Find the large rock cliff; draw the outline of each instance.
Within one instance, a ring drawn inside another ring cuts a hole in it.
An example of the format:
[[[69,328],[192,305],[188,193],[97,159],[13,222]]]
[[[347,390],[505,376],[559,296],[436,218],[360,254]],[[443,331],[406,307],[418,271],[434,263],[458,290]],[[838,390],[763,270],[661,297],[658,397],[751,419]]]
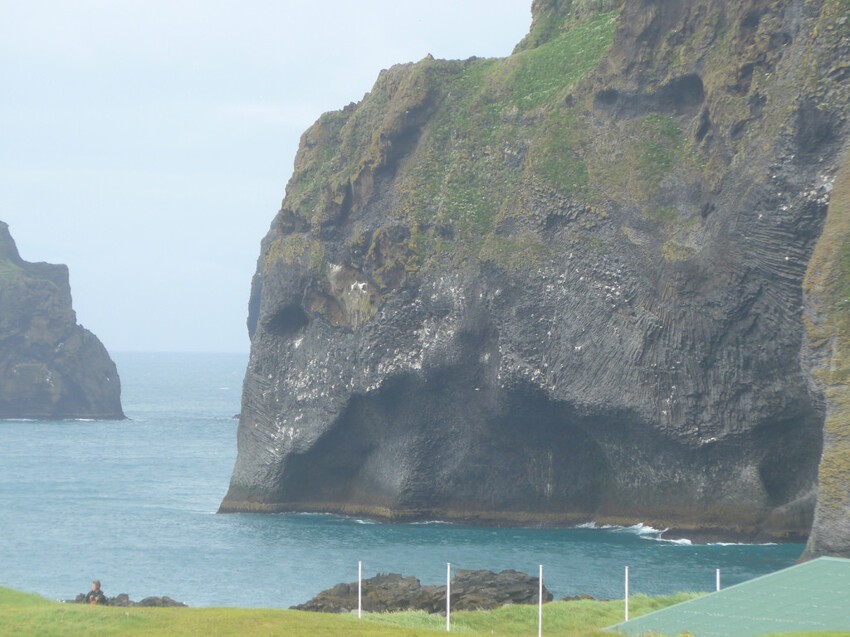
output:
[[[814,312],[802,284],[827,213],[834,181],[848,140],[847,111],[850,100],[850,2],[846,0],[626,0],[534,0],[532,31],[507,59],[425,60],[385,70],[363,101],[324,115],[304,135],[283,205],[263,243],[248,310],[252,349],[244,387],[238,458],[222,511],[333,511],[390,519],[439,518],[488,523],[567,524],[591,519],[620,523],[644,521],[694,534],[790,539],[807,537],[814,515],[825,415],[842,408],[809,373],[824,360],[803,319]],[[846,520],[847,470],[838,479]]]
[[[77,324],[72,304],[67,266],[27,262],[22,259],[5,223],[0,222],[0,418],[25,418],[48,419],[79,418],[124,419],[120,401],[120,380],[115,366],[104,347],[92,333]]]

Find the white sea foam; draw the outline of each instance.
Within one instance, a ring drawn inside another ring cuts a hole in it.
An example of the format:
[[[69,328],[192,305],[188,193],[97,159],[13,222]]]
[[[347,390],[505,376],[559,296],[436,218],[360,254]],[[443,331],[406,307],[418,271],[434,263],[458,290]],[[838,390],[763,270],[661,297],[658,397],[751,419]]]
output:
[[[661,537],[655,537],[643,536],[640,538],[650,541],[654,541],[678,545],[690,546],[694,543],[690,539],[684,538],[673,539],[669,539]]]
[[[669,529],[659,529],[643,523],[639,523],[629,526],[600,525],[594,522],[589,522],[575,528],[584,528],[608,530],[616,532],[632,533],[645,540],[654,541],[677,545],[691,545],[694,543],[690,539],[684,538],[669,539],[661,536]]]
[[[573,528],[582,529],[605,530],[616,530],[626,528],[618,526],[605,524],[601,525],[593,521],[592,521],[578,525]]]
[[[651,526],[641,523],[629,526],[624,526],[604,524],[600,524],[594,521],[590,521],[576,526],[573,528],[582,529],[605,530],[616,532],[632,533],[640,536],[661,535],[669,529],[657,529]]]
[[[777,543],[770,542],[764,543],[757,543],[735,542],[717,542],[713,543],[707,543],[708,546],[775,546],[779,544]]]
[[[604,524],[600,524],[594,521],[591,521],[574,526],[578,529],[605,530],[616,532],[632,533],[639,536],[642,539],[676,545],[687,546],[693,546],[693,541],[687,538],[666,538],[662,536],[669,529],[658,529],[648,525],[641,523],[629,526],[621,526]],[[705,543],[706,546],[774,546],[778,543],[716,542],[714,543]]]
[[[667,531],[667,529],[660,530],[642,523],[639,523],[634,525],[626,527],[621,527],[615,530],[620,531],[628,532],[643,536],[646,535],[659,535]]]

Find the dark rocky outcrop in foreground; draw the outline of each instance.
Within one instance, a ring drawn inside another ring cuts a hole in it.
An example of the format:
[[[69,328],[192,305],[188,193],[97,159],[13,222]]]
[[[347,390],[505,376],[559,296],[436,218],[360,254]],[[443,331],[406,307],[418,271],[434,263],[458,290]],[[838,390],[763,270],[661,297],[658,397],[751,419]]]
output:
[[[484,610],[497,608],[507,604],[534,604],[538,602],[539,579],[513,570],[508,570],[497,573],[485,570],[473,571],[458,570],[451,583],[451,610]],[[397,574],[381,574],[363,581],[362,596],[362,609],[367,612],[390,612],[410,610],[423,610],[429,613],[446,613],[446,586],[422,586],[418,579]],[[357,609],[358,582],[341,584],[322,592],[306,603],[292,607],[298,610],[337,613],[349,612]],[[543,593],[544,602],[552,601],[553,597],[544,584]]]
[[[648,523],[681,535],[800,541],[809,535],[818,502],[813,553],[850,554],[850,476],[845,325],[850,284],[846,236],[825,218],[846,216],[846,208],[830,203],[850,138],[850,21],[847,0],[534,0],[532,32],[506,60],[441,61],[430,58],[385,70],[364,100],[323,116],[304,134],[283,204],[262,246],[248,309],[252,346],[238,434],[239,454],[222,511],[327,511],[393,520],[438,519],[497,524]],[[831,274],[805,288],[809,268]]]
[[[132,601],[127,594],[120,594],[116,596],[108,599],[107,606],[126,607],[188,607],[184,603],[176,601],[167,596],[159,597],[153,596],[144,598],[139,601]],[[85,594],[79,594],[71,603],[85,603]]]
[[[68,269],[63,265],[27,262],[22,259],[5,223],[0,222],[0,418],[64,419],[69,418],[124,419],[120,398],[120,380],[115,364],[97,337],[77,323],[72,303]]]

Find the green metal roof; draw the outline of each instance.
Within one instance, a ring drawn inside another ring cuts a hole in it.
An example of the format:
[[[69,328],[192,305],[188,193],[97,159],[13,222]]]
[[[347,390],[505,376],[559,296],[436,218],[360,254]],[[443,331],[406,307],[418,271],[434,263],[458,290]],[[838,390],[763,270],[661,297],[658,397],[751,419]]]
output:
[[[727,588],[718,592],[654,612],[607,629],[636,637],[648,632],[673,637],[688,632],[696,637],[748,637],[775,633],[813,631],[846,631],[850,636],[850,560],[823,557]]]

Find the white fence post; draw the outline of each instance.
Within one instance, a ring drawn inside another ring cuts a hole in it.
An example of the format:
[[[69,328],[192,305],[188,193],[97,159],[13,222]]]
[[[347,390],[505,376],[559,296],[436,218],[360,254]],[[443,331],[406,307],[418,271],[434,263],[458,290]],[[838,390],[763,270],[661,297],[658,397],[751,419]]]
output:
[[[630,566],[626,565],[625,570],[625,593],[624,597],[625,607],[625,622],[629,621],[629,567]]]
[[[543,606],[543,567],[542,563],[539,567],[539,580],[538,603],[538,637],[542,637]]]
[[[721,589],[721,581],[720,568],[716,569],[716,592],[719,592]]]
[[[358,619],[362,618],[362,561],[358,561]]]
[[[446,598],[446,632],[450,632],[451,625],[450,620],[450,611],[451,613],[450,603],[451,585],[450,587],[451,573],[451,563],[447,563]]]

